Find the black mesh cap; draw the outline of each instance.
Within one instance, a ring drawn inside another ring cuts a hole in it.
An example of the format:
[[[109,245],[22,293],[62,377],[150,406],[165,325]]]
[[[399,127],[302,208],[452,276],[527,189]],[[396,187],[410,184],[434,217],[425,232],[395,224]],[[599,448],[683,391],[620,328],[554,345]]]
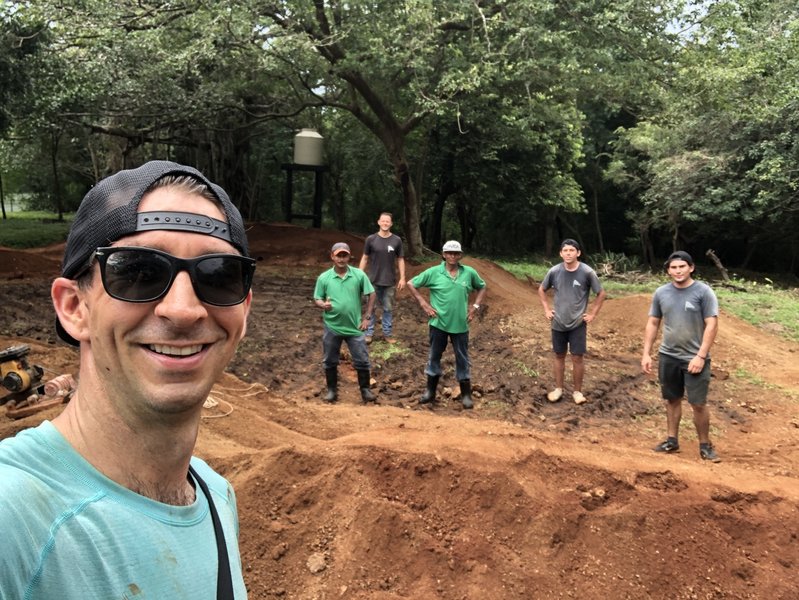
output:
[[[135,169],[121,171],[102,180],[86,194],[74,218],[67,241],[61,273],[64,277],[73,278],[86,266],[92,254],[98,247],[107,246],[124,236],[148,229],[177,229],[205,233],[226,239],[244,255],[248,257],[248,245],[242,217],[223,189],[210,181],[195,168],[167,161],[151,161]],[[226,225],[217,221],[208,229],[188,226],[167,218],[159,222],[149,221],[145,224],[137,212],[140,200],[156,181],[168,175],[188,175],[207,185],[217,199],[227,221]],[[221,235],[218,225],[226,229]]]
[[[227,240],[244,256],[248,256],[248,245],[242,216],[223,189],[210,181],[195,168],[168,161],[151,161],[135,169],[121,171],[102,180],[86,194],[75,216],[68,237],[61,270],[62,277],[75,278],[88,264],[91,256],[98,247],[107,246],[127,235],[153,229],[187,231],[211,235]],[[170,175],[188,175],[205,184],[216,198],[226,218],[226,222],[190,213],[156,212],[137,213],[139,202],[149,189],[160,179]],[[61,339],[74,346],[80,345],[63,328],[56,317],[56,330]]]
[[[664,263],[664,267],[667,271],[672,261],[677,260],[681,260],[686,262],[689,266],[693,266],[694,262],[691,256],[688,252],[682,251],[674,251]]]

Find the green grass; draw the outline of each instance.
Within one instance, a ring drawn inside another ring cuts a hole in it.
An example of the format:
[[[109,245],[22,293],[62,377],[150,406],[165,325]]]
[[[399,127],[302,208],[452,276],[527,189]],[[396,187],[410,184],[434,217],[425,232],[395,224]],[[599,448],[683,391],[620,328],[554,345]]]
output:
[[[769,284],[761,284],[754,282],[736,282],[748,291],[742,292],[718,286],[714,288],[723,309],[760,328],[795,341],[799,341],[799,289],[778,289]]]
[[[549,269],[552,265],[541,263],[534,263],[522,261],[496,260],[497,264],[520,279],[525,279],[529,276],[537,282],[540,282],[544,277]]]
[[[370,357],[382,361],[386,361],[395,356],[405,355],[410,353],[410,349],[399,344],[389,344],[388,342],[375,340],[370,346],[369,351]]]
[[[799,342],[799,296],[799,288],[775,285],[771,279],[762,276],[761,281],[736,279],[732,282],[737,289],[726,287],[720,282],[710,282],[718,297],[722,309],[763,330],[788,339]],[[603,286],[611,298],[643,293],[650,294],[659,286],[667,282],[668,278],[663,274],[630,271],[613,277],[604,277],[600,274]],[[497,260],[498,264],[521,280],[529,276],[537,282],[542,280],[551,264],[543,261],[537,262],[528,262],[521,260]]]
[[[64,241],[66,240],[71,220],[73,215],[66,216],[63,222],[57,222],[57,214],[40,211],[10,212],[7,219],[0,219],[0,246],[22,249],[40,247]]]
[[[665,278],[659,279],[649,274],[637,273],[628,273],[625,280],[620,280],[601,277],[604,289],[612,297],[617,297],[643,293],[651,293],[659,285],[666,282]],[[496,260],[497,264],[520,279],[532,278],[536,282],[542,281],[552,264],[544,262],[533,262],[502,260]]]

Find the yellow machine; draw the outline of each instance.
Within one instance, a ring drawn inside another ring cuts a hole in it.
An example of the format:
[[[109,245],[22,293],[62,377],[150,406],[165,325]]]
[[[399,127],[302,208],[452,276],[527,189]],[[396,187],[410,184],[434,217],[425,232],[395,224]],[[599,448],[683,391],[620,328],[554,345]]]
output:
[[[16,345],[0,352],[0,374],[2,386],[9,392],[4,396],[0,397],[0,405],[6,404],[6,416],[16,419],[33,414],[51,406],[67,402],[74,389],[74,381],[71,375],[62,375],[49,382],[42,384],[42,378],[45,370],[39,365],[29,363],[27,358],[30,351],[29,345]]]

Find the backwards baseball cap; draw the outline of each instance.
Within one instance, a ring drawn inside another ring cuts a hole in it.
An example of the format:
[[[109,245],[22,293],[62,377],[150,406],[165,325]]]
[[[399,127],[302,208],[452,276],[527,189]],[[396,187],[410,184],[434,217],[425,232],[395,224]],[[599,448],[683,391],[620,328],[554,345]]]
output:
[[[690,254],[684,251],[674,251],[664,263],[664,267],[667,271],[672,261],[677,260],[681,260],[686,262],[689,266],[693,266],[694,262]]]
[[[442,252],[452,252],[461,253],[462,251],[461,245],[458,241],[450,240],[443,245]]]
[[[338,242],[333,245],[331,251],[332,255],[336,255],[342,252],[347,252],[345,253],[351,254],[350,248],[348,244],[343,242]]]
[[[581,247],[577,241],[571,238],[566,238],[561,242],[560,247],[561,251],[566,245],[571,246],[575,248],[576,250],[581,251]]]
[[[96,249],[110,244],[127,235],[149,230],[173,230],[207,234],[226,240],[244,255],[248,256],[248,245],[242,217],[223,189],[210,181],[196,169],[168,161],[151,161],[135,169],[121,171],[102,180],[86,194],[74,218],[67,241],[61,272],[63,277],[72,278],[85,268]],[[223,222],[201,215],[177,212],[137,212],[140,201],[149,189],[160,179],[171,175],[187,175],[206,185],[218,201],[228,222]]]
[[[62,264],[61,275],[71,279],[77,277],[88,265],[98,247],[107,246],[125,236],[139,232],[153,230],[170,230],[206,234],[228,241],[244,256],[248,256],[248,244],[241,214],[221,187],[213,183],[195,168],[168,161],[150,161],[135,169],[123,170],[102,180],[87,193],[80,205],[70,228]],[[188,176],[205,185],[216,199],[226,218],[226,222],[203,215],[175,211],[138,212],[138,207],[142,198],[155,183],[166,176]],[[64,331],[57,319],[56,328],[60,338],[73,345],[78,345],[76,341]]]

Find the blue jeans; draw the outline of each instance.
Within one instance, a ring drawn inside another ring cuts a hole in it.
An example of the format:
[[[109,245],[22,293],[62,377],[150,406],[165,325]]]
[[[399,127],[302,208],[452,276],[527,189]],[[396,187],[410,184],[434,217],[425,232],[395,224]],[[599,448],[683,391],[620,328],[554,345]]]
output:
[[[393,309],[396,290],[395,286],[381,286],[375,285],[376,301],[375,308],[379,305],[382,310],[382,329],[384,337],[391,337],[393,329]],[[374,311],[370,318],[366,332],[366,336],[372,337],[374,333],[376,317]]]
[[[453,350],[455,354],[456,370],[456,380],[461,381],[471,379],[470,374],[470,363],[468,353],[469,334],[468,331],[463,333],[449,333],[430,325],[429,333],[430,348],[428,362],[424,373],[430,376],[440,376],[442,372],[440,361],[443,353],[447,345],[448,339],[452,341]]]
[[[351,354],[353,366],[357,370],[370,370],[370,365],[368,353],[368,348],[363,334],[356,336],[340,336],[334,332],[325,325],[322,338],[323,346],[323,364],[325,369],[333,368],[337,367],[340,361],[340,350],[342,341],[346,342]]]

